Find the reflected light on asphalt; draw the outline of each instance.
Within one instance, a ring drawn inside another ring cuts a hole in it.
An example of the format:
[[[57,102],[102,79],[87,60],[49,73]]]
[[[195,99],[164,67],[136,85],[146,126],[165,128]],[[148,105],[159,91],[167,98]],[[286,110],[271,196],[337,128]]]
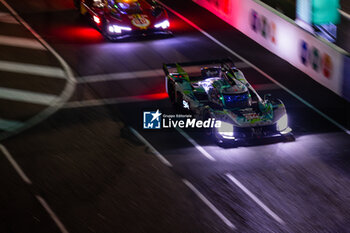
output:
[[[147,100],[159,100],[168,98],[168,94],[165,92],[161,93],[159,93],[144,95],[140,95],[136,97],[142,99]]]
[[[70,26],[62,26],[60,27],[56,27],[52,29],[50,34],[52,34],[58,41],[72,42],[87,43],[85,42],[92,43],[98,43],[102,41],[103,41],[103,37],[100,32],[99,32],[95,29],[91,27],[87,27],[75,26],[76,27]]]
[[[342,132],[335,132],[333,133],[326,133],[297,136],[295,141],[287,142],[280,141],[275,143],[256,145],[252,143],[251,145],[241,145],[237,147],[227,148],[222,148],[216,145],[212,145],[202,146],[205,150],[219,161],[224,161],[233,164],[256,164],[261,167],[261,163],[266,163],[267,160],[274,159],[289,161],[305,162],[319,157],[323,155],[331,154],[331,152],[335,150],[336,145],[329,144],[328,138],[337,138],[341,136]]]

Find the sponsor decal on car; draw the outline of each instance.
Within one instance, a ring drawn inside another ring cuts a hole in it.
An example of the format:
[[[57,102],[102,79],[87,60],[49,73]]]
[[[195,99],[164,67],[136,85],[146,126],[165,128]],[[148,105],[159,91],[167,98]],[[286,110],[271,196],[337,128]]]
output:
[[[136,14],[129,17],[131,17],[131,22],[133,25],[142,29],[147,29],[147,28],[150,24],[150,20],[146,18],[149,16],[145,15],[142,15]]]

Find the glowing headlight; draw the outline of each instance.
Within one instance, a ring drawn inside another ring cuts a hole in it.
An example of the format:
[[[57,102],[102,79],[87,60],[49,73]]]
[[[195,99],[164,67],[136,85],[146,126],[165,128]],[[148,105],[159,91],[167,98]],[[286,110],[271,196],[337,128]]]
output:
[[[277,122],[276,129],[277,127],[277,130],[281,132],[287,129],[288,127],[288,119],[287,114],[284,114]]]
[[[170,24],[168,20],[166,20],[162,22],[155,25],[155,28],[160,28],[165,29],[171,26],[170,25]]]
[[[223,137],[225,138],[229,138],[234,139],[234,126],[232,124],[225,122],[221,122],[221,126],[217,128],[218,134],[219,134]]]
[[[116,25],[110,25],[108,28],[109,32],[112,33],[121,33],[123,31],[129,31],[133,30],[129,27],[120,26]]]

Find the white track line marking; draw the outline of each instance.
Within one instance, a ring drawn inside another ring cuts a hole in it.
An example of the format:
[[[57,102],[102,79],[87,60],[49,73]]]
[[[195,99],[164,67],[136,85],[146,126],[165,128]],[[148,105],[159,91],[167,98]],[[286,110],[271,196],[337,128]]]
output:
[[[114,73],[108,74],[95,75],[82,77],[77,80],[78,83],[90,83],[95,82],[114,81],[130,79],[152,78],[160,78],[158,77],[164,78],[165,75],[163,70],[161,69],[155,69],[153,70],[148,70],[129,72]],[[186,72],[191,73],[197,72],[198,73],[200,72],[200,68],[196,67],[186,67]]]
[[[26,121],[24,126],[13,131],[9,133],[10,132],[0,134],[0,141],[8,137],[20,132],[33,126],[44,120],[57,111],[67,102],[74,92],[76,84],[76,81],[74,77],[73,72],[70,68],[66,61],[52,48],[44,39],[29,26],[18,14],[5,0],[0,0],[0,1],[10,12],[27,30],[31,32],[38,41],[57,59],[63,68],[65,74],[65,78],[67,82],[65,87],[59,97],[58,95],[57,101],[53,102],[50,106],[38,114],[34,116],[27,121]]]
[[[26,184],[31,185],[32,183],[31,181],[26,175],[18,164],[13,158],[7,149],[1,144],[0,145],[0,149],[5,156],[6,158],[10,163],[16,171],[18,174]]]
[[[108,98],[104,99],[97,99],[81,101],[77,101],[67,102],[64,106],[64,108],[77,108],[90,107],[94,107],[106,105],[121,104],[126,103],[141,102],[154,101],[154,99],[148,99],[141,96],[129,96],[125,97]]]
[[[12,128],[15,128],[22,127],[24,123],[22,122],[9,120],[0,118],[0,129],[6,131],[11,131]]]
[[[77,108],[90,107],[94,107],[106,105],[120,104],[129,103],[140,102],[155,101],[152,99],[148,99],[141,96],[130,96],[126,97],[107,98],[103,99],[94,99],[90,100],[78,101],[67,102],[63,107],[64,108]],[[257,90],[265,91],[268,90],[273,90],[280,89],[280,87],[274,84],[260,84],[253,87]],[[155,93],[158,94],[163,94],[161,93]]]
[[[209,200],[205,198],[205,196],[198,191],[190,182],[184,179],[182,180],[185,184],[185,185],[189,187],[205,204],[231,229],[236,229],[236,227],[219,211]],[[165,157],[158,152],[147,140],[134,129],[132,127],[128,127],[136,137],[140,140],[148,147],[149,147],[152,152],[159,158],[162,163],[170,167],[172,167],[172,165],[169,161],[165,159]]]
[[[0,87],[0,99],[4,99],[14,101],[24,102],[34,104],[49,105],[55,101],[59,98],[58,96],[40,93],[36,93],[34,92],[15,89],[5,88]]]
[[[277,90],[282,88],[277,85],[273,83],[265,83],[267,84],[263,84],[251,85],[253,86],[255,90],[260,91],[262,91]]]
[[[1,23],[14,24],[19,25],[20,23],[13,18],[1,17],[0,15],[0,21]]]
[[[51,217],[56,224],[58,228],[59,228],[62,233],[68,233],[68,232],[65,227],[60,220],[52,210],[45,200],[40,196],[39,195],[35,195],[35,196],[39,202]]]
[[[120,97],[120,98],[114,98],[114,99],[93,99],[93,100],[85,100],[85,101],[72,101],[72,102],[68,102],[63,106],[63,108],[66,108],[69,109],[70,108],[98,107],[97,106],[103,106],[103,105],[107,105],[107,102],[108,104],[117,104],[117,103],[124,103],[124,99],[121,98],[124,98],[124,97]],[[132,101],[128,101],[128,102],[132,102]],[[128,98],[128,97],[125,97],[125,98]]]
[[[32,182],[27,176],[18,164],[14,159],[7,149],[1,144],[0,143],[0,148],[1,152],[5,155],[6,158],[13,167],[17,173],[21,178],[27,185],[32,185]],[[62,223],[57,216],[49,206],[45,200],[40,196],[39,195],[35,195],[36,198],[43,207],[47,212],[56,224],[56,226],[60,229],[61,233],[68,233],[68,232],[65,227]]]
[[[63,70],[61,68],[55,67],[45,66],[33,64],[17,63],[18,62],[1,61],[0,59],[0,70],[3,71],[10,72],[27,74],[32,75],[36,75],[54,78],[65,78],[65,74]]]
[[[16,37],[6,36],[0,35],[0,45],[3,45],[17,47],[33,49],[42,50],[46,50],[46,48],[39,42],[35,39],[26,38]],[[0,20],[1,22],[1,17]]]
[[[234,65],[237,69],[245,69],[250,68],[252,67],[248,64],[244,62],[235,62]]]
[[[162,155],[148,142],[145,138],[134,129],[131,127],[129,127],[129,128],[134,135],[148,147],[151,151],[151,152],[155,154],[161,162],[167,166],[172,167],[172,164]]]
[[[340,9],[338,9],[339,13],[345,17],[345,18],[350,19],[350,14]]]
[[[142,78],[143,78],[164,77],[165,75],[162,69],[157,69],[153,70],[148,70],[131,72],[111,73],[112,74],[95,75],[82,77],[77,80],[78,83],[84,83],[101,82],[115,80],[135,79]]]
[[[311,109],[320,115],[340,129],[346,133],[350,135],[350,130],[349,130],[327,115],[321,111],[319,110],[310,103],[295,93],[290,90],[279,82],[274,79],[269,75],[249,61],[238,54],[222,43],[209,34],[194,23],[179,13],[158,0],[156,0],[158,3],[178,17],[200,32],[208,38],[214,42],[233,55],[237,57],[246,63],[264,76],[268,79],[273,82],[279,86],[284,90],[304,104]]]
[[[12,24],[20,24],[10,13],[2,12],[0,12],[0,22]]]
[[[164,73],[162,69],[156,69],[152,70],[146,70],[130,72],[125,72],[115,73],[105,74],[86,76],[78,78],[77,83],[87,83],[100,82],[109,81],[130,79],[151,78],[157,78],[161,77],[163,78],[165,74]],[[250,66],[243,62],[237,62],[233,64],[237,68],[242,69],[246,68],[250,68]],[[185,70],[189,73],[199,73],[200,69],[200,67],[186,67]]]
[[[188,181],[184,179],[183,180],[183,181],[187,187],[189,187],[204,203],[220,218],[228,227],[232,229],[236,229],[235,225],[228,220],[211,202],[202,194]]]
[[[281,219],[265,205],[255,196],[236,179],[231,175],[230,174],[226,174],[226,175],[229,178],[251,198],[260,206],[271,216],[278,222],[281,224],[285,224],[283,220]],[[199,150],[204,156],[213,161],[217,161],[206,151],[205,151],[203,147],[202,147],[193,139],[181,129],[177,128],[176,128],[180,134],[181,134]]]
[[[199,151],[208,159],[212,161],[216,161],[216,159],[212,156],[202,147],[193,139],[186,133],[181,129],[177,127],[176,130],[184,137]]]
[[[115,73],[105,74],[86,76],[78,78],[77,83],[91,83],[95,82],[116,81],[130,79],[152,78],[157,78],[162,77],[162,79],[165,75],[163,70],[161,69],[156,69],[152,70],[146,70],[130,72],[125,72]],[[234,63],[235,68],[241,69],[250,68],[250,66],[243,62],[238,62]],[[200,67],[186,67],[185,70],[189,73],[199,73],[200,69]]]
[[[266,212],[275,220],[279,223],[283,225],[285,225],[285,222],[270,209],[262,202],[251,192],[241,183],[234,177],[230,174],[227,173],[226,176],[236,185],[245,193],[256,203]]]

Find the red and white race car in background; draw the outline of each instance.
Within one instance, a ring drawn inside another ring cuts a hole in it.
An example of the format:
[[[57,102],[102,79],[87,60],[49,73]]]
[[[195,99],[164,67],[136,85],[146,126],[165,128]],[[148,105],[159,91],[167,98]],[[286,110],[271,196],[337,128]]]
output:
[[[169,30],[170,24],[166,10],[155,1],[151,0],[74,0],[76,6],[79,10],[81,15],[85,16],[92,21],[105,37],[111,40],[115,39],[119,39],[132,36],[141,36],[159,34],[172,35],[171,31]]]

